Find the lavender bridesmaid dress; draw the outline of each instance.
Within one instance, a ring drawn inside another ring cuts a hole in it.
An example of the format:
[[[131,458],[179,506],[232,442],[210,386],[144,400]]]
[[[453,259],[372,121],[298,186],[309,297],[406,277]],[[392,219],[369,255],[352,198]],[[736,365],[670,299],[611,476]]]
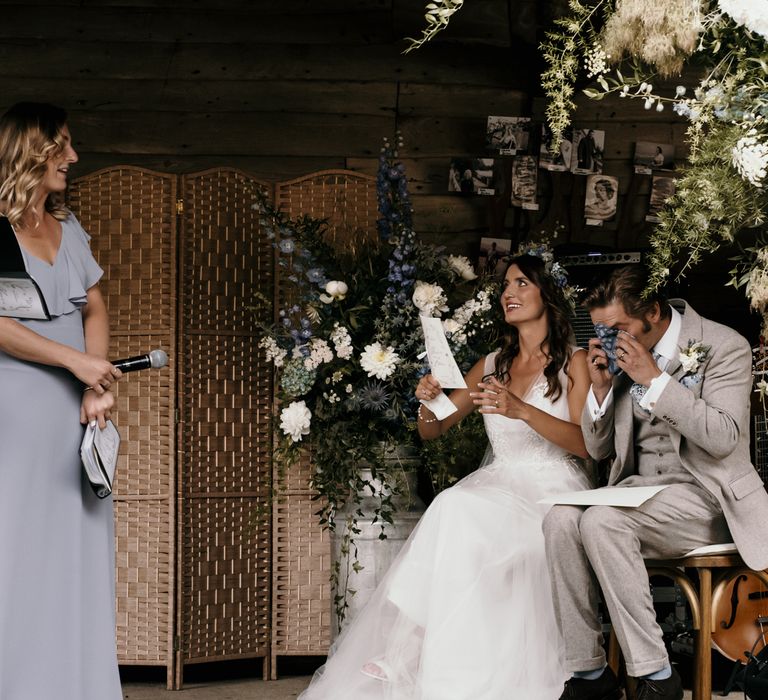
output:
[[[0,699],[7,700],[117,700],[122,698],[118,673],[115,636],[113,499],[98,500],[84,479],[78,448],[84,430],[78,419],[83,385],[67,370],[20,360],[0,352]],[[24,325],[43,336],[82,350],[84,341],[81,307],[86,303],[86,290],[99,280],[103,272],[90,253],[88,236],[72,214],[62,224],[62,242],[53,265],[24,252],[27,270],[40,286],[52,317],[50,321],[20,320]]]

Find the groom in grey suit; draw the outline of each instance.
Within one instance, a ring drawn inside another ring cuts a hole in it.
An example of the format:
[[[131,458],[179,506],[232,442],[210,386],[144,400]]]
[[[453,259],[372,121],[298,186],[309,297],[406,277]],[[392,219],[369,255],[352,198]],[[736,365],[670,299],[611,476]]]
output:
[[[618,681],[607,666],[596,608],[601,588],[625,659],[628,674],[638,678],[638,698],[679,700],[683,695],[680,678],[670,664],[655,615],[644,558],[677,558],[700,546],[734,541],[745,562],[754,569],[768,568],[768,539],[763,531],[768,520],[768,494],[750,461],[749,444],[751,373],[751,348],[745,339],[733,330],[703,318],[682,300],[666,301],[660,294],[642,298],[648,276],[641,265],[617,269],[608,280],[590,293],[585,303],[595,324],[603,325],[603,340],[591,339],[588,356],[592,385],[581,421],[588,451],[595,460],[611,459],[609,486],[666,486],[638,508],[554,506],[543,521],[556,615],[565,643],[566,669],[574,675],[566,684],[561,699],[612,700],[622,697]]]

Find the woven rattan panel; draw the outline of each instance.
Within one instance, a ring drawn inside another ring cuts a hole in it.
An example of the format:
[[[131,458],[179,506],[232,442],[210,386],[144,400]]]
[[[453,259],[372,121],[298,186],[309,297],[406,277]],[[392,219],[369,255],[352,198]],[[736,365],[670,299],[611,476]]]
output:
[[[319,524],[315,512],[320,508],[308,486],[312,466],[307,458],[286,471],[281,480],[282,501],[273,507],[273,618],[272,670],[274,675],[277,655],[326,654],[329,642],[331,597],[329,581],[331,562],[329,537]],[[328,221],[329,231],[327,239],[337,245],[361,245],[376,234],[377,204],[375,178],[354,172],[339,170],[319,172],[278,184],[275,195],[278,206],[292,218],[304,214]],[[289,290],[278,279],[277,294],[280,305],[288,299]]]
[[[309,493],[299,494],[294,493],[286,496],[273,504],[274,539],[273,568],[274,573],[273,614],[273,655],[312,655],[325,654],[328,649],[330,629],[331,594],[329,578],[331,559],[328,532],[319,526],[317,516],[318,504]]]
[[[172,366],[159,371],[141,372],[127,376],[117,387],[117,407],[112,416],[123,438],[115,482],[117,582],[117,633],[119,661],[125,663],[166,665],[170,678],[173,666],[174,534],[174,382],[176,255],[176,177],[130,167],[119,167],[98,172],[74,182],[68,193],[68,203],[92,238],[91,247],[105,273],[101,286],[110,316],[111,336],[110,358],[138,355],[158,346],[168,351]]]
[[[156,663],[165,664],[172,649],[159,648],[158,639],[166,639],[172,626],[171,612],[168,604],[160,605],[159,601],[167,601],[173,588],[171,574],[173,557],[166,544],[172,539],[172,516],[168,501],[164,499],[155,501],[116,501],[116,516],[117,572],[116,580],[117,602],[117,640],[119,650],[130,650],[130,657],[121,659],[121,663],[148,664]]]
[[[178,624],[180,632],[180,663],[227,658],[269,655],[271,442],[270,422],[272,370],[258,347],[257,321],[271,321],[272,307],[264,308],[262,319],[250,309],[259,293],[270,300],[273,296],[274,262],[272,245],[259,229],[257,212],[251,208],[264,185],[237,170],[221,169],[183,177],[184,212],[181,245],[181,333],[183,368],[181,373],[180,490],[182,497],[181,553],[182,581]]]
[[[69,203],[93,238],[92,248],[105,272],[102,290],[107,301],[113,333],[152,332],[171,333],[173,329],[175,288],[175,177],[131,167],[120,167],[102,171],[74,182],[69,193]]]

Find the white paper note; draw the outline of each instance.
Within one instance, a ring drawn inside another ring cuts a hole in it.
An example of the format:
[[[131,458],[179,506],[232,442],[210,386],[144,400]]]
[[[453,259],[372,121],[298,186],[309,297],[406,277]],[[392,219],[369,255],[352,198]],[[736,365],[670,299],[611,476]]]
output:
[[[443,420],[458,410],[457,408],[444,392],[440,392],[434,399],[428,400],[421,400],[420,402],[426,406],[435,416],[439,420]]]
[[[440,318],[420,316],[423,329],[428,360],[432,374],[437,380],[442,388],[468,388],[462,374],[452,354]]]
[[[49,319],[41,294],[31,278],[11,277],[4,276],[0,272],[0,316],[9,316],[30,319]]]
[[[537,502],[543,504],[582,505],[588,506],[595,505],[603,505],[625,507],[638,507],[664,489],[666,485],[659,486],[637,487],[605,487],[596,489],[568,492],[552,495]]]

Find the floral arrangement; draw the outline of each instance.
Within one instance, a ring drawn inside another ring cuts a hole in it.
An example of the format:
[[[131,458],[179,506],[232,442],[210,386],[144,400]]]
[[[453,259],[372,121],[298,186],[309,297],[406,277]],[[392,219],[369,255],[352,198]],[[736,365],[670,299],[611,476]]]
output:
[[[498,313],[494,283],[477,277],[467,257],[449,255],[441,248],[418,241],[412,227],[412,212],[405,173],[396,146],[384,140],[377,177],[379,218],[375,235],[360,233],[356,239],[336,240],[325,222],[307,217],[292,220],[262,199],[257,203],[262,227],[275,244],[287,301],[279,311],[279,323],[266,329],[260,345],[275,368],[279,413],[275,459],[281,470],[310,453],[313,470],[310,483],[319,495],[321,523],[334,529],[339,515],[346,524],[344,548],[354,554],[354,537],[361,492],[372,493],[377,506],[373,522],[379,522],[385,537],[385,523],[393,521],[393,496],[398,495],[402,478],[387,456],[394,446],[420,446],[416,426],[418,403],[413,394],[418,378],[429,370],[422,357],[424,344],[419,315],[441,318],[455,358],[464,371],[493,347]],[[338,619],[343,620],[346,593],[336,591]],[[370,466],[371,479],[364,478],[359,466]],[[339,569],[331,574],[334,585],[339,585]]]
[[[762,0],[569,0],[570,15],[561,18],[540,47],[547,65],[541,80],[548,99],[546,118],[553,135],[552,148],[556,150],[575,109],[574,98],[578,81],[594,79],[596,85],[583,91],[591,98],[602,99],[610,94],[642,101],[645,109],[662,111],[668,106],[690,121],[686,137],[690,150],[689,163],[678,180],[676,193],[667,201],[651,239],[651,286],[656,289],[673,277],[679,279],[704,256],[735,242],[741,232],[757,244],[744,247],[732,272],[731,285],[742,286],[752,307],[763,316],[764,335],[768,335],[768,249],[764,237],[768,207],[768,3]],[[686,66],[700,74],[698,86],[691,91],[682,85],[663,87]],[[433,12],[452,9],[435,0]]]
[[[702,363],[706,361],[711,350],[711,346],[705,345],[699,341],[689,339],[686,347],[680,350],[678,357],[685,375],[680,380],[686,387],[690,387],[701,382],[702,378],[698,371]]]

